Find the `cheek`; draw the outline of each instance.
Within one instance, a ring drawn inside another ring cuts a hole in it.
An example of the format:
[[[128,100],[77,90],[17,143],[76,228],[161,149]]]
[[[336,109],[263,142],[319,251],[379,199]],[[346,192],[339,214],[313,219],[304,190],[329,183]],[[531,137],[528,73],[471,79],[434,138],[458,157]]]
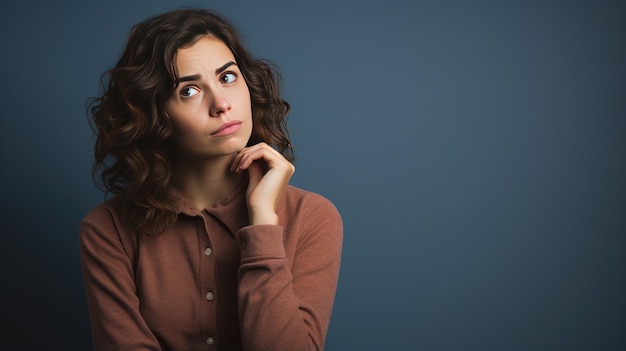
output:
[[[249,92],[246,88],[245,92],[242,92],[240,95],[240,100],[243,106],[245,106],[247,111],[249,111],[251,116],[251,109],[252,111],[251,104],[251,97]]]
[[[251,106],[251,94],[248,86],[245,82],[244,84],[238,92],[238,98],[241,103],[247,105],[247,106]]]
[[[192,131],[196,130],[201,127],[199,119],[197,117],[200,112],[196,106],[190,105],[185,106],[178,104],[173,104],[173,106],[166,106],[165,110],[169,117],[174,130],[178,133],[188,133]]]
[[[173,139],[182,144],[187,140],[193,139],[196,134],[200,131],[202,126],[197,123],[199,122],[192,118],[183,118],[179,115],[174,117],[170,114],[171,123],[173,128]]]

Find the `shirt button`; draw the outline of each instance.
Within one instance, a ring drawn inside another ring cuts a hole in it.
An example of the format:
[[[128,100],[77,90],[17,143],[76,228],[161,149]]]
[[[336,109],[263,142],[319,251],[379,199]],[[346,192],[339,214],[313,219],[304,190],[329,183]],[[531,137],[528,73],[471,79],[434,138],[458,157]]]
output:
[[[211,292],[207,292],[205,296],[207,300],[211,301],[212,299],[213,301],[214,296],[215,295]]]
[[[206,256],[210,256],[212,253],[212,249],[208,247],[205,250],[205,254]]]
[[[215,341],[213,337],[208,337],[206,341],[208,343],[206,344],[212,345],[216,342]]]

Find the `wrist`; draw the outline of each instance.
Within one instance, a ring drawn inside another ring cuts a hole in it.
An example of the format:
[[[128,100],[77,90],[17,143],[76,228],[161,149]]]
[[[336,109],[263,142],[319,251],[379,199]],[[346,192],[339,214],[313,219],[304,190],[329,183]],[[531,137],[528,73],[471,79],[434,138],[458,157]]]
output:
[[[265,211],[255,210],[249,209],[250,216],[249,214],[250,225],[278,225],[278,218],[277,214],[273,211]]]

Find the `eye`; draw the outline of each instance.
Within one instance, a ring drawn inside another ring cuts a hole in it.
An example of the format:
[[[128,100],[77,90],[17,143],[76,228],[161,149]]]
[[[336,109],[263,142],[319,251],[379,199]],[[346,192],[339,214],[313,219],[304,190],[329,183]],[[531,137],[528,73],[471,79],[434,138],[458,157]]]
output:
[[[199,89],[196,88],[192,86],[188,86],[181,89],[180,94],[181,97],[184,98],[189,98],[199,93],[200,92]]]
[[[236,74],[232,72],[226,72],[221,76],[220,81],[223,83],[230,83],[234,82],[237,78],[237,74]]]

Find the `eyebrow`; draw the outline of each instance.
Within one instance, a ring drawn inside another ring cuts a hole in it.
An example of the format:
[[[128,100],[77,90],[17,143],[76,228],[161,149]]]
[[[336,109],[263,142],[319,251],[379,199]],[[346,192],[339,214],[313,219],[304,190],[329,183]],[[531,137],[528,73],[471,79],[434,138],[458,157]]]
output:
[[[234,61],[230,61],[228,62],[214,71],[216,75],[221,73],[226,70],[226,69],[232,65],[237,65]]]
[[[198,74],[193,74],[195,75],[183,76],[185,77],[180,77],[176,80],[176,84],[178,84],[182,82],[192,81],[196,81],[200,79],[202,75]],[[223,72],[229,67],[233,65],[237,65],[234,61],[230,61],[215,70],[215,74],[217,75]]]

